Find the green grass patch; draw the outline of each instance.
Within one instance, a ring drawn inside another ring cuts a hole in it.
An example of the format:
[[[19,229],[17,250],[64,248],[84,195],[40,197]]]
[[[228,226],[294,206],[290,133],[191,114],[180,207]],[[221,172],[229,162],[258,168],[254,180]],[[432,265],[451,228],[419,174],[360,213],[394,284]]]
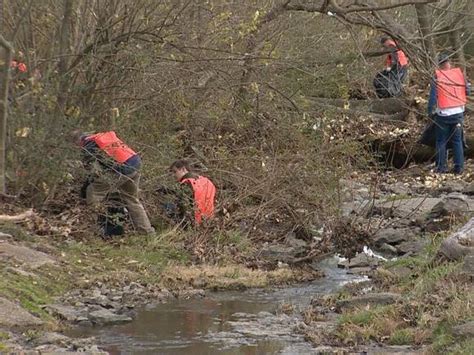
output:
[[[90,275],[90,279],[112,276],[111,273],[120,273],[123,271],[129,274],[134,274],[136,278],[135,281],[157,282],[159,279],[164,268],[170,263],[176,263],[180,264],[188,262],[188,254],[178,247],[181,245],[180,236],[173,232],[169,232],[156,236],[134,236],[122,238],[112,242],[99,239],[89,240],[85,242],[78,242],[62,246],[61,249],[77,271],[81,272],[85,275]]]
[[[0,352],[3,353],[7,353],[9,350],[9,348],[4,344],[0,342]]]
[[[410,328],[405,328],[401,329],[397,329],[390,337],[388,341],[389,345],[409,345],[413,343],[414,341],[414,330]]]
[[[447,348],[453,344],[454,340],[451,330],[451,326],[446,322],[442,322],[437,325],[432,334],[432,340],[433,342],[431,346],[432,351],[437,354],[442,354],[447,352]]]
[[[474,354],[474,339],[467,339],[459,343],[448,349],[446,353],[450,355],[470,355]]]
[[[0,293],[9,299],[20,303],[22,307],[45,320],[52,319],[46,311],[41,306],[52,302],[54,297],[63,293],[70,287],[69,276],[62,274],[61,270],[48,267],[37,271],[36,276],[28,276],[22,275],[3,267],[0,273]]]

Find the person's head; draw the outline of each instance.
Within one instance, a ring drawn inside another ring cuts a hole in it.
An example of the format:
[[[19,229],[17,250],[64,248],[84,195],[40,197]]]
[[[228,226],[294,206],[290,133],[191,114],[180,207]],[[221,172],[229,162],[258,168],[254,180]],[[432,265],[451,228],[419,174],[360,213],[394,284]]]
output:
[[[171,173],[173,173],[177,181],[179,181],[191,170],[190,167],[189,162],[185,160],[177,160],[171,164],[170,168],[169,168]]]
[[[382,46],[385,48],[396,47],[396,43],[390,38],[389,37],[383,36],[380,41]]]
[[[448,53],[441,53],[438,57],[438,65],[440,68],[441,69],[451,69],[450,56]]]
[[[76,129],[72,131],[71,131],[69,135],[69,139],[72,143],[77,145],[81,145],[81,141],[84,134],[81,129]]]

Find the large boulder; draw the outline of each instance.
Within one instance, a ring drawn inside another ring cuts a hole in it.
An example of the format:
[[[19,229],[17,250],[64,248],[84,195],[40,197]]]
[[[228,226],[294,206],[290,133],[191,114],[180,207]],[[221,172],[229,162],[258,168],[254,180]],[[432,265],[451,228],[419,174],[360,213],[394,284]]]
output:
[[[396,246],[397,249],[399,254],[404,254],[415,255],[422,251],[428,243],[427,239],[417,238],[411,240],[405,241]]]
[[[435,205],[439,203],[442,199],[429,197],[428,198],[422,197],[416,197],[414,198],[400,199],[385,201],[378,200],[374,204],[369,215],[381,215],[387,217],[406,219],[410,219],[414,220],[420,218],[425,218]]]
[[[386,244],[395,245],[407,241],[415,239],[420,232],[420,228],[394,228],[388,227],[390,228],[381,229],[375,233],[374,244],[379,247],[386,243]]]
[[[461,228],[456,232],[451,235],[443,241],[441,245],[439,250],[439,254],[451,260],[460,260],[465,257],[469,255],[474,255],[474,216]]]
[[[87,319],[87,308],[78,308],[70,306],[59,304],[51,304],[46,307],[46,310],[52,315],[69,322],[78,322]]]
[[[447,217],[456,216],[454,217],[459,217],[469,212],[469,203],[464,195],[458,194],[451,194],[445,198],[434,205],[429,214],[428,218],[431,219]]]
[[[4,298],[0,298],[0,327],[13,328],[18,327],[22,328],[23,327],[39,326],[43,324],[42,320],[34,316],[18,305]]]
[[[44,265],[49,264],[54,264],[55,260],[47,254],[27,247],[13,244],[5,243],[0,243],[0,260],[10,258],[22,264],[24,264],[31,268],[38,268]]]

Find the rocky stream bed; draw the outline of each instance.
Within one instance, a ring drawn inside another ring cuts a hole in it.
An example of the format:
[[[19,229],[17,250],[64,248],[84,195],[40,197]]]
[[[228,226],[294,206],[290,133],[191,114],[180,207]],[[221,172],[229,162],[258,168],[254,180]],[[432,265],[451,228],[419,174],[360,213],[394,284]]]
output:
[[[333,257],[322,263],[313,263],[310,267],[323,271],[325,276],[317,280],[291,286],[216,293],[205,291],[197,287],[171,291],[165,288],[134,282],[123,285],[112,286],[106,282],[96,282],[87,288],[71,289],[53,302],[42,307],[43,311],[62,325],[57,331],[48,331],[44,320],[22,308],[11,298],[0,297],[0,325],[2,346],[12,352],[23,350],[33,354],[62,352],[168,354],[201,353],[211,354],[262,353],[307,354],[352,352],[359,353],[422,353],[424,346],[391,346],[374,343],[346,346],[329,341],[340,317],[349,310],[389,305],[399,303],[405,295],[380,289],[371,280],[388,260],[398,260],[418,255],[428,246],[430,235],[449,230],[453,224],[470,218],[474,209],[474,185],[469,175],[461,179],[450,176],[440,178],[426,173],[420,175],[420,168],[416,167],[400,176],[384,175],[380,182],[369,187],[363,181],[368,177],[357,177],[341,182],[343,199],[341,211],[348,224],[367,227],[371,237],[364,250],[350,259],[340,259],[337,266]],[[13,235],[2,233],[0,241],[0,257],[8,272],[17,273],[27,277],[43,267],[58,264],[57,259],[42,248],[27,247],[16,241]],[[280,267],[287,268],[287,263],[307,246],[307,242],[293,235],[286,238],[284,244],[269,244],[265,249],[265,257],[279,262]],[[331,303],[322,301],[351,281],[358,281],[357,291],[347,297]],[[464,336],[472,335],[472,322],[459,324],[457,331]],[[389,269],[396,278],[411,272],[407,265]],[[463,267],[464,273],[473,277],[472,257],[467,257]],[[322,316],[307,320],[309,313]]]

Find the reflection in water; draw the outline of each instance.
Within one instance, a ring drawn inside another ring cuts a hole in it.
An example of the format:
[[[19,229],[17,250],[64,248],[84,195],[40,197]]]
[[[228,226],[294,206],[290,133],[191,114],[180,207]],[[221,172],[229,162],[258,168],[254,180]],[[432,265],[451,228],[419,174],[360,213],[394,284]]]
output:
[[[128,324],[105,327],[83,328],[74,329],[69,335],[74,336],[95,336],[104,349],[113,354],[229,354],[246,354],[250,355],[263,354],[312,354],[311,346],[298,335],[294,334],[293,329],[297,322],[297,318],[284,315],[276,315],[275,311],[282,302],[290,302],[301,309],[307,305],[311,298],[319,294],[333,292],[342,284],[355,278],[335,267],[334,261],[330,260],[320,266],[326,271],[326,278],[302,285],[274,290],[251,290],[243,292],[227,292],[212,294],[203,299],[187,300],[180,300],[148,307],[139,310],[134,321]]]

